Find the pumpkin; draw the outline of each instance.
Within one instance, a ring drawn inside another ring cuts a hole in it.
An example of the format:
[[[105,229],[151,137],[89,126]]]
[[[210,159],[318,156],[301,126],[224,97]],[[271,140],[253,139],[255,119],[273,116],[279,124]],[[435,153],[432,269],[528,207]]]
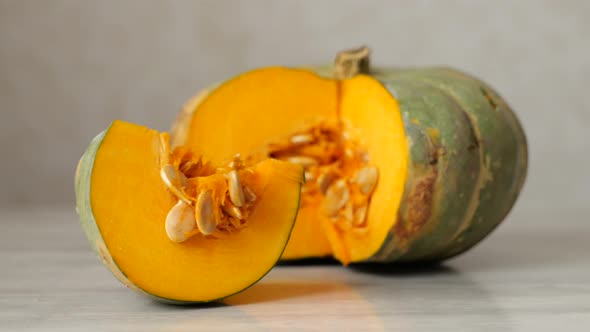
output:
[[[508,105],[490,86],[471,76],[450,68],[370,68],[368,48],[340,52],[333,66],[296,68],[270,67],[247,72],[200,93],[186,103],[171,132],[173,146],[184,146],[217,162],[243,152],[256,160],[273,158],[301,165],[305,168],[306,183],[302,186],[302,202],[293,233],[282,258],[286,260],[332,256],[346,264],[353,262],[438,261],[463,253],[486,237],[505,217],[515,202],[524,182],[527,168],[527,144],[521,125]]]
[[[76,174],[76,188],[77,208],[81,223],[92,247],[98,256],[118,279],[130,288],[159,300],[175,303],[209,302],[234,294],[253,284],[267,273],[278,261],[286,245],[296,217],[303,174],[302,166],[271,159],[253,162],[239,156],[214,165],[183,147],[170,150],[168,134],[116,120],[110,127],[94,139],[80,161]]]

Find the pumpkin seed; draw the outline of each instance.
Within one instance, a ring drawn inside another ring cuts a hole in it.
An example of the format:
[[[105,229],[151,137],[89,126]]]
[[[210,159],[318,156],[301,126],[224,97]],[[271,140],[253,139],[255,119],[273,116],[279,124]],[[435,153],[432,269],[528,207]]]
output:
[[[162,133],[159,135],[160,147],[160,165],[165,165],[169,163],[170,152],[169,143],[169,142],[166,136]]]
[[[195,209],[196,224],[197,224],[199,231],[205,235],[209,235],[213,233],[216,229],[217,224],[215,218],[214,212],[213,199],[211,191],[207,190],[208,191],[202,191],[198,196]]]
[[[314,141],[314,136],[310,134],[297,134],[299,135],[295,135],[290,138],[290,142],[295,145],[299,145],[311,143]]]
[[[371,166],[367,166],[358,170],[353,178],[354,182],[358,183],[360,190],[363,194],[368,195],[373,191],[376,185],[378,177],[378,168]]]
[[[229,217],[229,220],[232,226],[233,225],[236,229],[240,229],[244,227],[245,225],[241,220],[233,217]]]
[[[226,202],[226,204],[222,206],[222,208],[223,212],[229,216],[239,219],[244,219],[241,209],[234,205],[229,202]]]
[[[233,158],[231,162],[229,163],[229,167],[232,169],[237,170],[243,167],[243,163],[241,158],[241,154],[239,153],[237,153]]]
[[[178,170],[171,164],[166,164],[161,168],[160,173],[162,179],[165,184],[170,191],[179,199],[190,205],[192,204],[192,200],[184,192],[184,190],[188,184],[188,180],[184,174]]]
[[[188,239],[190,233],[195,230],[197,226],[191,206],[182,201],[179,201],[169,212],[166,218],[165,225],[166,234],[171,241],[179,243]]]
[[[363,225],[365,221],[367,213],[368,207],[366,204],[356,208],[354,212],[354,225],[357,226]]]
[[[244,185],[242,188],[244,193],[244,198],[245,196],[246,203],[252,203],[256,200],[257,196],[256,195],[249,187]]]
[[[240,183],[240,179],[237,170],[232,170],[227,174],[228,180],[229,193],[230,199],[235,206],[240,207],[244,205],[245,200],[243,191]]]
[[[370,161],[370,156],[368,152],[366,151],[361,151],[358,153],[359,159],[360,161],[364,163],[369,163]]]
[[[350,194],[345,180],[341,179],[332,184],[327,190],[324,202],[324,209],[325,213],[331,216],[337,213],[340,209],[346,205],[350,198]]]
[[[347,158],[352,159],[355,155],[355,154],[351,148],[345,148],[344,153]]]
[[[343,215],[349,225],[352,226],[354,219],[354,211],[353,206],[351,203],[347,203],[349,204],[346,204],[343,210]]]
[[[192,160],[187,160],[181,163],[179,167],[179,171],[184,174],[188,175],[190,177],[197,176],[199,175],[197,171],[203,166],[202,159],[199,158],[196,162]]]
[[[293,157],[288,157],[287,156],[286,161],[297,164],[307,167],[311,166],[318,165],[318,160],[314,158],[305,156],[291,156]]]
[[[317,180],[317,184],[319,189],[322,194],[326,194],[326,192],[328,188],[336,178],[336,176],[333,172],[329,171],[325,173],[323,173],[319,176]]]

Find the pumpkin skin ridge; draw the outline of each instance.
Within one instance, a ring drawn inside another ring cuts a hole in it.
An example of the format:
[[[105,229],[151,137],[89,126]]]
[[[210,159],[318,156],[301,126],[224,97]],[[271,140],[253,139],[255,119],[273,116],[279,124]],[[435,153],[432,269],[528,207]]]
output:
[[[245,291],[257,283],[269,273],[274,266],[272,266],[266,271],[256,280],[246,287],[228,295],[208,300],[200,301],[191,301],[172,299],[152,294],[139,287],[128,279],[126,275],[119,267],[114,259],[111,255],[105,242],[101,234],[100,228],[94,217],[90,200],[91,185],[91,181],[94,164],[94,159],[106,135],[112,126],[112,123],[109,127],[94,137],[79,161],[76,169],[75,180],[76,211],[79,217],[79,221],[85,233],[92,250],[96,256],[114,276],[117,279],[127,288],[158,302],[173,305],[194,305],[205,304],[222,301],[222,300]],[[287,239],[278,257],[280,258],[286,247],[289,238],[295,224],[296,223],[292,222]],[[299,194],[296,208],[294,218],[296,218],[299,209],[301,198]]]
[[[481,170],[485,170],[483,151],[479,146],[480,143],[476,143],[478,152],[480,173],[478,172],[474,193],[472,195],[471,201],[467,207],[467,212],[457,230],[453,236],[448,241],[449,245],[453,242],[470,227],[473,222],[476,211],[479,204],[479,200],[482,187],[486,179],[486,174]],[[461,103],[460,99],[451,92],[445,91],[447,96],[458,105],[460,110],[464,113],[468,123],[472,130],[475,138],[475,142],[481,142],[481,135],[477,126],[476,121],[468,111],[466,106]],[[431,82],[427,80],[422,79],[421,82],[425,83],[436,89],[443,90]]]
[[[457,239],[464,231],[470,227],[473,221],[475,213],[479,204],[479,200],[482,187],[486,179],[485,172],[480,171],[476,181],[476,189],[467,210],[467,214],[454,235],[449,240],[450,243]],[[476,121],[471,114],[467,111],[467,107],[461,103],[460,99],[450,91],[446,91],[447,95],[460,106],[460,108],[465,115],[467,120],[473,131],[477,143],[482,140]],[[479,158],[479,163],[480,169],[485,169],[483,151],[479,146],[477,147]],[[427,80],[420,80],[436,88],[441,89]]]
[[[483,81],[459,71],[443,68],[444,74],[459,76],[463,80],[471,81],[478,87],[479,91],[486,99],[486,105],[491,107],[488,112],[501,114],[503,121],[512,130],[508,131],[514,136],[520,152],[524,157],[515,156],[514,167],[517,175],[513,177],[519,181],[512,181],[507,191],[512,198],[503,200],[504,209],[495,222],[490,222],[489,229],[479,235],[466,246],[452,248],[457,240],[474,229],[479,227],[474,225],[480,207],[481,195],[487,184],[493,181],[493,173],[490,169],[489,163],[491,152],[484,156],[484,150],[486,141],[482,136],[479,120],[467,110],[477,111],[476,107],[461,107],[467,115],[478,137],[478,149],[481,155],[480,166],[482,171],[478,180],[479,185],[477,199],[474,203],[473,215],[449,242],[449,248],[442,259],[453,257],[465,252],[479,243],[502,223],[515,205],[526,179],[526,172],[528,161],[528,152],[526,140],[522,126],[509,105],[496,93],[495,99],[490,102],[490,95],[485,93],[491,89]],[[453,89],[446,84],[433,82],[434,78],[422,78],[423,81],[444,91],[460,104],[462,99]],[[494,145],[491,141],[489,149],[493,149]],[[437,67],[434,71],[441,71]],[[495,123],[502,124],[502,120]]]
[[[440,239],[445,226],[449,237],[455,231],[453,225],[447,220],[439,220],[455,210],[464,211],[465,207],[460,205],[453,208],[445,207],[449,205],[448,200],[455,204],[457,200],[442,194],[448,188],[446,184],[449,180],[449,171],[460,174],[470,169],[477,171],[479,164],[475,164],[475,159],[464,154],[463,159],[449,158],[448,154],[453,151],[446,151],[451,143],[455,145],[466,149],[476,137],[466,115],[458,103],[447,95],[429,85],[419,82],[405,82],[403,78],[387,79],[376,77],[392,95],[396,94],[403,117],[405,134],[408,138],[408,147],[410,154],[408,172],[404,194],[398,215],[399,219],[394,225],[390,231],[384,247],[374,255],[371,261],[386,263],[396,261],[428,261],[432,259],[425,255],[417,256],[426,249],[420,247],[423,242],[422,246],[427,246],[426,250],[431,251],[429,255],[434,256],[442,250],[442,244],[436,250],[436,244],[431,241]],[[422,229],[416,230],[413,238],[406,238],[399,233],[400,227],[404,220],[399,217],[404,209],[412,208],[413,203],[408,200],[421,181],[426,180],[430,177],[433,184],[430,217],[423,225]],[[448,126],[439,118],[430,119],[422,110],[426,106],[419,103],[425,103],[421,94],[416,96],[417,91],[422,93],[426,92],[429,98],[439,97],[446,106],[440,109],[438,113],[445,112],[444,120],[448,120]],[[446,136],[445,131],[451,133],[457,130],[455,121],[469,125],[458,128],[463,128],[462,134],[456,142],[444,142],[440,140]],[[475,189],[475,185],[468,180],[463,186],[468,186],[466,194],[470,196]],[[464,165],[457,164],[457,160],[474,160]],[[428,131],[439,133],[438,137],[432,137]],[[464,213],[452,218],[466,219]],[[436,233],[431,235],[433,228]],[[458,167],[466,168],[457,170]]]

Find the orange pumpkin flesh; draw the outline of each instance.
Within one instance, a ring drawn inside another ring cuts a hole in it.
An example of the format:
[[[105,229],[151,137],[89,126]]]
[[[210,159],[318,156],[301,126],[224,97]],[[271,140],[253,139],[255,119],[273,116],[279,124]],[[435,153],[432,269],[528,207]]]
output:
[[[248,166],[248,171],[253,176],[244,178],[244,183],[252,187],[257,194],[256,204],[247,219],[247,226],[222,238],[199,234],[181,243],[175,243],[169,240],[164,229],[164,222],[168,212],[178,199],[170,193],[160,178],[160,133],[146,128],[116,120],[107,131],[94,156],[94,160],[88,173],[90,211],[106,247],[104,255],[109,255],[128,282],[141,290],[158,298],[186,302],[204,302],[218,299],[238,292],[253,284],[269,271],[279,258],[286,244],[298,209],[300,185],[302,178],[302,167],[270,159]],[[220,173],[197,179],[205,185],[215,186],[219,181]],[[84,192],[79,191],[79,211]],[[80,211],[82,222],[86,219],[84,211]],[[84,178],[79,175],[78,182],[83,182]]]
[[[174,131],[173,143],[186,145],[198,153],[209,156],[214,162],[225,160],[234,154],[240,152],[262,160],[276,155],[272,148],[295,134],[332,126],[349,138],[344,143],[362,147],[369,157],[369,163],[380,170],[378,184],[371,197],[367,217],[362,229],[341,228],[342,222],[326,216],[322,211],[323,195],[303,189],[302,204],[296,224],[283,258],[292,259],[333,255],[344,263],[367,259],[377,251],[396,221],[395,216],[401,200],[405,181],[408,153],[403,124],[397,103],[380,83],[369,76],[358,75],[351,79],[335,80],[322,78],[309,71],[272,67],[245,73],[204,94],[198,96],[188,102]],[[340,171],[349,176],[350,171],[343,167]],[[213,127],[212,123],[223,123]]]

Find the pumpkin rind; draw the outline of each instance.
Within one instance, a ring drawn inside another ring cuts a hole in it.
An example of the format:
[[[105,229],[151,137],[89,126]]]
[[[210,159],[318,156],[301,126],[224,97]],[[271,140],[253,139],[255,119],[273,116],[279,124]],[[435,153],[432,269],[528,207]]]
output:
[[[408,139],[411,163],[398,223],[392,229],[382,248],[371,260],[383,262],[396,261],[427,261],[444,259],[460,254],[478,243],[502,222],[514,204],[525,180],[527,165],[527,145],[523,130],[518,120],[506,102],[484,83],[463,73],[447,68],[426,68],[401,70],[377,70],[374,76],[391,92],[399,102]],[[421,226],[408,235],[401,226],[406,221],[408,210],[429,210],[427,222],[414,221],[413,227]],[[418,190],[432,197],[428,204],[415,200]],[[426,182],[435,179],[432,184]]]

